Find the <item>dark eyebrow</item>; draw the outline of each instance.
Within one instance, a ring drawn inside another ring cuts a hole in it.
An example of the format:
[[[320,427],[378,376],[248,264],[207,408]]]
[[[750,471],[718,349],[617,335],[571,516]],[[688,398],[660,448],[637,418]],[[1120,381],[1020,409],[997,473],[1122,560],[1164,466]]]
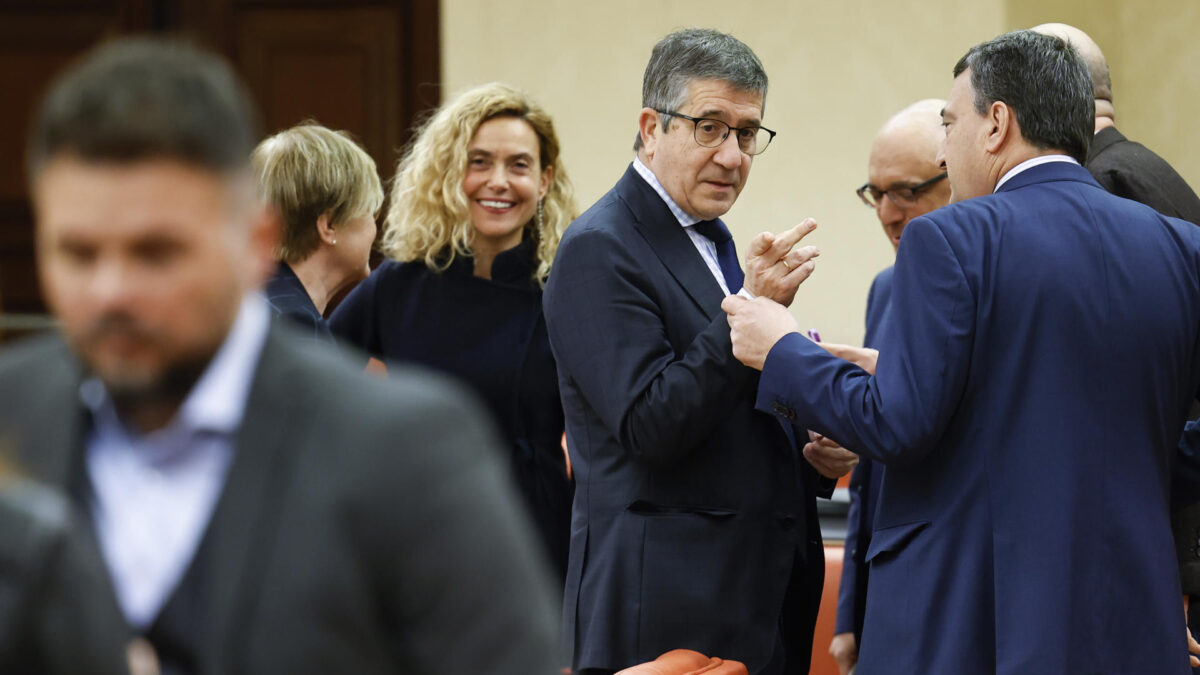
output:
[[[725,121],[720,118],[726,111],[719,109],[707,109],[695,117],[713,119],[720,121]],[[743,120],[737,123],[742,127],[757,127],[761,126],[761,120],[753,119]]]

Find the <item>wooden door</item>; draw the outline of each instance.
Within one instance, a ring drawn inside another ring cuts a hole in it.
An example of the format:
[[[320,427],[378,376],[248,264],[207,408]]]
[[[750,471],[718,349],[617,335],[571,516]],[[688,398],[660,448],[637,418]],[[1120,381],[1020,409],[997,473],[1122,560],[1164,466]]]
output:
[[[227,56],[246,81],[261,111],[265,131],[269,134],[309,118],[356,135],[376,161],[385,180],[391,176],[397,153],[417,116],[440,103],[437,0],[0,0],[0,175],[0,328],[11,338],[13,326],[43,325],[45,308],[37,286],[33,252],[33,229],[23,162],[30,117],[49,80],[67,64],[102,39],[133,32],[182,35]]]

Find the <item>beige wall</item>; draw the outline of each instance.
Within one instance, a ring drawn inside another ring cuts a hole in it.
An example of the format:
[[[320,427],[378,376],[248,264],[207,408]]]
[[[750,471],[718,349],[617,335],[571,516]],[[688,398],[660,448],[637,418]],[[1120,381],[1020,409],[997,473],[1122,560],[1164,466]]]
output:
[[[1088,32],[1104,51],[1112,75],[1117,126],[1128,137],[1142,143],[1168,160],[1193,187],[1200,187],[1200,135],[1192,118],[1200,105],[1200,43],[1195,38],[1200,27],[1200,4],[1194,0],[1157,0],[1141,3],[1124,0],[1009,0],[1005,30],[1024,28],[1044,22],[1055,21],[1072,24]]]
[[[1159,115],[1167,102],[1177,113],[1171,128],[1191,133],[1183,124],[1187,101],[1200,100],[1195,85],[1200,75],[1187,74],[1192,86],[1164,92],[1161,79],[1134,77],[1133,70],[1169,57],[1192,64],[1197,53],[1170,17],[1186,16],[1195,26],[1197,11],[1193,0],[1177,0],[1175,11],[1162,15],[1112,0],[983,0],[967,3],[921,0],[903,3],[802,0],[772,0],[739,5],[709,0],[614,1],[605,3],[517,0],[497,4],[480,0],[442,0],[443,82],[448,93],[489,80],[504,80],[530,90],[553,113],[583,209],[610,188],[631,160],[644,64],[655,41],[677,27],[703,25],[731,32],[751,46],[763,61],[771,81],[764,124],[780,133],[768,151],[757,159],[747,187],[726,219],[742,251],[757,231],[786,229],[806,216],[816,217],[821,227],[808,239],[823,250],[816,275],[803,286],[793,309],[803,327],[817,327],[825,340],[858,343],[862,339],[865,298],[872,276],[891,262],[893,254],[871,211],[852,193],[865,179],[868,147],[876,129],[891,113],[920,98],[944,97],[951,83],[950,69],[968,47],[1009,29],[1052,20],[1075,21],[1093,33],[1112,59],[1122,128],[1200,177],[1200,156],[1190,165],[1152,134],[1162,126],[1137,116],[1132,106],[1138,99],[1153,101]],[[1150,51],[1122,40],[1130,26],[1159,42]],[[1082,20],[1095,14],[1110,22],[1097,25]]]

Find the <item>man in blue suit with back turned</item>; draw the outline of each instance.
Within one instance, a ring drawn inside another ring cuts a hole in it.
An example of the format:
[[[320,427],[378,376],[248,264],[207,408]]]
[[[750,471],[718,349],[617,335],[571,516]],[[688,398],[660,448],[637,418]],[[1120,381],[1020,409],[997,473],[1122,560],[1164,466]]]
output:
[[[778,237],[764,237],[749,252],[744,280],[729,231],[719,219],[732,206],[747,179],[755,155],[765,150],[773,133],[761,126],[768,78],[757,56],[736,38],[712,30],[686,30],[669,35],[655,46],[645,73],[635,160],[615,187],[570,226],[562,240],[544,297],[546,323],[557,363],[576,484],[564,605],[565,633],[577,674],[610,673],[680,647],[744,662],[755,675],[807,673],[824,568],[814,495],[833,491],[831,478],[850,470],[855,456],[838,448],[832,463],[814,454],[811,467],[794,447],[795,431],[753,408],[757,374],[733,358],[728,325],[719,305],[726,294],[743,290],[787,303],[813,268],[813,248],[789,249],[814,226],[809,220]]]
[[[1142,673],[1189,674],[1179,578],[1170,526],[1172,473],[1184,468],[1175,448],[1190,404],[1200,384],[1200,228],[1106,193],[1078,163],[1086,158],[1093,127],[1092,91],[1086,68],[1072,49],[1058,39],[1021,30],[976,46],[959,62],[943,117],[946,135],[942,151],[955,203],[910,222],[899,247],[890,316],[875,376],[831,356],[796,333],[791,314],[764,299],[727,298],[735,356],[763,372],[757,404],[827,435],[887,466],[868,562],[872,568],[859,673],[983,674]],[[1185,494],[1200,495],[1194,483]]]

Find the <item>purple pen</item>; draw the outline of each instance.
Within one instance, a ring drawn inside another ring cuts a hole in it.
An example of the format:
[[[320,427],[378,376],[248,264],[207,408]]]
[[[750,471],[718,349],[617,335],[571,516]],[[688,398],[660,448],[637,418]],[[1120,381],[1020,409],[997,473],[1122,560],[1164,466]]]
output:
[[[815,342],[821,342],[821,338],[819,332],[814,328],[810,328],[807,332],[808,336]]]

